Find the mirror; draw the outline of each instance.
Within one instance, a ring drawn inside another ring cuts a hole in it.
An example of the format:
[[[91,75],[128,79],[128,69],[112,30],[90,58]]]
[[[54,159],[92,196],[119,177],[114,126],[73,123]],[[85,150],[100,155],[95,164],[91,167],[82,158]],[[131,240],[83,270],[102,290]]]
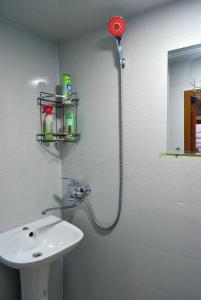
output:
[[[179,49],[168,52],[168,127],[167,150],[168,154],[197,155],[201,155],[201,44],[193,46]]]

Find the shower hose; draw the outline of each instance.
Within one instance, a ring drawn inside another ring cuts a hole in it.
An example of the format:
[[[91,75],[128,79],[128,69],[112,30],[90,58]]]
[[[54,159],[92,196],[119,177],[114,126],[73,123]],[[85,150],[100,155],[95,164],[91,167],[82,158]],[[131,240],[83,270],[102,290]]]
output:
[[[109,225],[105,225],[100,222],[96,217],[91,206],[84,199],[83,201],[87,207],[89,211],[91,218],[91,219],[95,226],[96,226],[101,230],[112,230],[117,224],[119,220],[121,214],[122,204],[123,184],[123,130],[122,109],[122,100],[123,96],[122,85],[122,66],[120,63],[119,74],[119,92],[118,113],[118,123],[119,143],[119,185],[118,204],[118,208],[116,217],[114,221]]]

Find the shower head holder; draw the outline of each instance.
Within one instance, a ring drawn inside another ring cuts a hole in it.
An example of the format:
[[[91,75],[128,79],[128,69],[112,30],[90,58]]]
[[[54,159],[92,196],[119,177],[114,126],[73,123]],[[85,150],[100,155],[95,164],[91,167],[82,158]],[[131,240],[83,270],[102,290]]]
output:
[[[125,68],[126,62],[126,61],[123,55],[123,49],[122,47],[121,38],[116,38],[117,51],[118,53],[119,61],[121,68]]]

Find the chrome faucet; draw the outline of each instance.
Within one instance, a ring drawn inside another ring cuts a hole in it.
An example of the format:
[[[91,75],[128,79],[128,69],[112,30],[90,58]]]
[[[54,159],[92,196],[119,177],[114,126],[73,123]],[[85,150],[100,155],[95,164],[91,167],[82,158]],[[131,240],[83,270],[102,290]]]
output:
[[[80,186],[76,180],[69,178],[61,178],[64,179],[70,180],[70,182],[68,185],[67,189],[69,197],[69,200],[73,203],[70,205],[54,207],[49,208],[42,210],[42,214],[44,215],[48,212],[54,210],[60,210],[72,208],[76,207],[82,200],[91,193],[91,189],[89,185]]]

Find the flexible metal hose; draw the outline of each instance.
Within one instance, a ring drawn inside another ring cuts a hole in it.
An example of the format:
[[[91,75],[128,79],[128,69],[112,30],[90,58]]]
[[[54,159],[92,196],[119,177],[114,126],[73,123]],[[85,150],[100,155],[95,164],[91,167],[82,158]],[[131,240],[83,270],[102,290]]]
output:
[[[119,140],[119,190],[118,205],[118,209],[116,217],[113,223],[109,225],[105,225],[98,221],[95,215],[91,206],[84,200],[83,201],[87,207],[89,211],[92,220],[95,226],[102,230],[112,230],[117,224],[119,220],[121,214],[122,204],[123,184],[123,129],[122,108],[122,100],[123,96],[122,85],[122,64],[120,64],[119,75],[119,102],[118,109],[119,107],[118,114],[119,118],[118,122]]]

